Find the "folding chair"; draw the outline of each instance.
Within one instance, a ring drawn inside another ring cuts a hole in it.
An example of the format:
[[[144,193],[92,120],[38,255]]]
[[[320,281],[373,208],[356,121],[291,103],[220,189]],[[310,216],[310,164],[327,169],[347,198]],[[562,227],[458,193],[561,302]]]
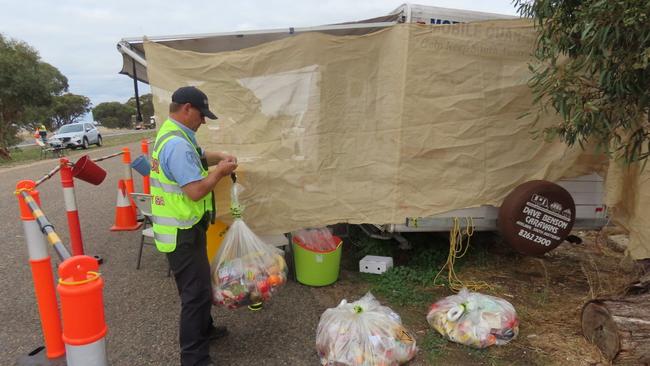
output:
[[[39,145],[40,149],[40,159],[48,158],[47,157],[47,153],[48,153],[50,149],[40,138],[36,138],[35,141],[38,147]]]
[[[143,221],[142,232],[137,261],[136,269],[139,269],[141,264],[141,258],[144,244],[155,245],[152,220],[151,201],[152,196],[150,194],[140,193],[134,193],[130,193],[130,194],[138,209],[143,214]],[[167,273],[168,278],[171,274],[171,268],[169,265]],[[146,238],[149,242],[144,242]]]
[[[143,222],[141,239],[139,249],[137,262],[136,269],[139,269],[141,264],[141,258],[144,244],[146,239],[148,239],[147,244],[154,244],[153,240],[154,236],[152,224],[151,199],[151,195],[142,193],[129,193],[136,204],[138,209],[144,217]]]
[[[40,159],[48,158],[47,157],[48,153],[50,153],[52,157],[59,157],[59,158],[64,156],[65,148],[63,147],[53,148],[55,147],[50,147],[44,143],[42,139],[38,138],[34,138],[37,145],[41,148],[40,155]]]

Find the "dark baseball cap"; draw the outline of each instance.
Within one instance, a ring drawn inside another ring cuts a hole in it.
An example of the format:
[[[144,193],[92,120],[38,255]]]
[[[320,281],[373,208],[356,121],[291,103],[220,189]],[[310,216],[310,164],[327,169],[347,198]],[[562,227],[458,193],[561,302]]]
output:
[[[217,119],[217,117],[214,113],[209,110],[208,100],[207,95],[197,88],[193,86],[187,86],[177,89],[172,95],[172,102],[180,104],[190,103],[194,107],[198,109],[204,116],[210,119]]]

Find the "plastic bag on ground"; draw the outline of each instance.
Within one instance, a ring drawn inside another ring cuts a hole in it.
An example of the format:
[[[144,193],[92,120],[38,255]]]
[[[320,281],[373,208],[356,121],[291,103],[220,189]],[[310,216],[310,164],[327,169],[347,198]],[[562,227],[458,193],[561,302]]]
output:
[[[320,252],[329,252],[335,250],[340,242],[340,238],[338,241],[332,234],[328,228],[319,228],[317,229],[302,229],[292,233],[293,239],[307,249]]]
[[[328,309],[322,314],[317,330],[316,346],[322,365],[353,366],[389,366],[403,364],[413,358],[417,351],[415,339],[402,324],[400,316],[388,307],[381,305],[370,292],[357,301],[349,304],[345,299],[337,307]]]
[[[287,274],[287,269],[282,250],[264,243],[245,223],[241,218],[241,208],[238,203],[237,196],[242,187],[238,184],[234,184],[231,193],[231,211],[236,218],[228,230],[212,263],[212,281],[213,303],[234,309],[242,306],[258,304],[269,300],[274,292],[286,282]]]
[[[442,335],[452,341],[477,348],[483,348],[495,345],[504,345],[516,337],[519,331],[519,322],[514,307],[504,299],[469,291],[464,287],[458,294],[446,297],[432,305],[427,316],[428,323]]]

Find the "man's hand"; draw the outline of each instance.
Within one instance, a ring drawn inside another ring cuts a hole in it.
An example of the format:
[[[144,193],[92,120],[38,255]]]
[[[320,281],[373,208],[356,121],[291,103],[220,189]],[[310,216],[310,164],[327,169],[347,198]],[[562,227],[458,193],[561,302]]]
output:
[[[229,176],[232,172],[234,172],[238,165],[236,162],[236,158],[229,156],[229,157],[222,160],[217,164],[216,170],[220,172],[221,177]]]
[[[192,182],[182,187],[183,192],[191,199],[194,201],[200,200],[213,190],[221,178],[229,176],[238,166],[235,162],[226,160],[225,159],[220,161],[215,169],[208,174],[208,176],[199,181]]]
[[[205,151],[204,153],[209,166],[217,165],[219,162],[224,160],[230,162],[237,163],[237,159],[235,156],[227,154],[221,152]]]
[[[226,155],[228,154],[224,155],[223,160],[237,164],[237,159],[236,157],[232,155]]]

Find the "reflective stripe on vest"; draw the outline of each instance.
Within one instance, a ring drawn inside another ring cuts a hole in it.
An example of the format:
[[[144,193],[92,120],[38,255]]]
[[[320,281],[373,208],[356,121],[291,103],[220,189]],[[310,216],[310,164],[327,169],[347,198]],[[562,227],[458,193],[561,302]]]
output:
[[[152,216],[152,222],[155,224],[168,226],[185,227],[193,226],[198,220],[197,218],[193,218],[189,220],[180,220],[172,217]]]
[[[168,178],[160,166],[159,155],[165,144],[173,138],[183,138],[194,148],[197,154],[197,160],[201,160],[196,146],[190,138],[172,121],[166,119],[158,133],[152,154],[152,169],[150,175],[152,202],[152,218],[155,244],[160,252],[173,252],[176,247],[176,236],[179,228],[190,228],[200,221],[206,212],[211,211],[211,193],[196,202],[185,195],[181,187],[174,181]],[[208,171],[199,165],[202,177],[207,177]]]
[[[150,186],[152,187],[156,187],[162,189],[164,192],[171,193],[183,194],[182,188],[177,185],[173,185],[160,182],[158,179],[150,177]]]
[[[176,235],[174,234],[165,234],[154,232],[154,240],[159,241],[164,243],[164,245],[173,245],[175,248],[176,242]]]
[[[193,145],[194,145],[181,130],[173,130],[166,133],[159,138],[156,139],[155,144],[153,149],[154,151],[158,149],[162,143],[166,141],[168,137],[175,136],[180,137],[184,139],[186,139]]]

